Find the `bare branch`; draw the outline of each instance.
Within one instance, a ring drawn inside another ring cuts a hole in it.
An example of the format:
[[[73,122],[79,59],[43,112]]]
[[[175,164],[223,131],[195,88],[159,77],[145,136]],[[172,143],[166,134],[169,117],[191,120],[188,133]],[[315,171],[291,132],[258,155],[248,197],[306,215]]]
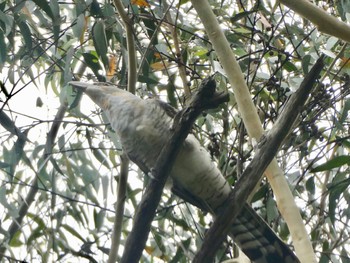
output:
[[[39,189],[38,187],[39,177],[38,178],[39,171],[37,171],[36,175],[31,184],[32,186],[28,194],[25,199],[20,206],[19,211],[19,216],[13,220],[11,224],[8,229],[8,235],[1,245],[0,250],[0,261],[4,255],[6,251],[7,247],[6,243],[8,243],[11,241],[15,234],[21,227],[22,222],[27,213],[29,208],[34,201],[37,193]],[[62,104],[58,110],[55,119],[47,136],[47,139],[43,156],[43,160],[42,164],[39,168],[40,170],[45,168],[48,161],[51,157],[52,147],[53,149],[55,139],[62,120],[67,109],[67,104]]]
[[[350,26],[327,13],[327,12],[318,7],[311,2],[303,0],[280,0],[280,2],[302,16],[310,21],[317,26],[318,30],[327,34],[334,36],[343,40],[350,43]]]
[[[126,154],[123,154],[120,156],[121,160],[121,169],[118,184],[117,197],[117,201],[115,207],[115,216],[113,229],[112,236],[112,242],[110,252],[109,251],[108,263],[112,263],[117,262],[118,249],[119,247],[122,230],[125,203],[128,175],[129,160]]]
[[[114,3],[123,21],[125,27],[126,33],[126,37],[128,53],[128,91],[134,94],[135,94],[136,85],[137,79],[137,73],[136,54],[134,37],[134,33],[131,20],[128,16],[127,12],[124,10],[124,6],[121,0],[114,0]]]

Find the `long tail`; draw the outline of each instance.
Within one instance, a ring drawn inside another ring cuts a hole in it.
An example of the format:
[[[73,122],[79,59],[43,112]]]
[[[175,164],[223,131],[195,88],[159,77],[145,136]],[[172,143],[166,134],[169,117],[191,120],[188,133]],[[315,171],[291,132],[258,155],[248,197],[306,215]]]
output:
[[[234,240],[246,255],[255,263],[272,263],[276,262],[287,263],[300,263],[299,259],[295,255],[292,251],[273,231],[259,215],[247,204],[245,204],[242,211],[233,224],[231,232]]]

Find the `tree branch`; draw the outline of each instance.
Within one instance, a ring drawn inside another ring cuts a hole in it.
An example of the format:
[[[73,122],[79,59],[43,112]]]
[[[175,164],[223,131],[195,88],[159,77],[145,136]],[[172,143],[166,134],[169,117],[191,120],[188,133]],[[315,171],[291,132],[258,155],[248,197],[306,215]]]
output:
[[[257,146],[256,153],[254,157],[236,184],[226,203],[225,208],[221,214],[216,219],[214,223],[207,233],[202,246],[195,258],[193,262],[203,263],[204,262],[213,262],[214,257],[217,250],[226,236],[235,219],[240,212],[249,195],[259,181],[264,171],[277,152],[284,139],[288,134],[294,122],[301,111],[320,73],[324,66],[323,57],[320,57],[305,78],[298,89],[290,98],[283,111],[270,131],[260,141]]]
[[[177,114],[174,121],[173,133],[169,141],[164,146],[152,171],[152,179],[146,189],[140,204],[135,215],[133,228],[126,241],[124,253],[120,262],[127,263],[139,262],[143,250],[151,227],[151,224],[158,206],[165,183],[175,161],[176,157],[194,122],[203,110],[216,107],[220,104],[229,100],[229,94],[219,93],[215,92],[216,87],[215,82],[211,77],[202,82],[198,92],[194,95],[189,105]]]
[[[135,43],[134,38],[134,34],[131,20],[128,16],[127,12],[124,10],[124,6],[121,0],[114,0],[114,4],[117,9],[119,14],[121,17],[125,27],[126,34],[126,38],[128,53],[128,89],[127,89],[130,93],[135,94],[137,78],[137,69]]]
[[[176,59],[176,63],[177,61],[179,71],[179,75],[182,81],[182,84],[184,89],[185,99],[189,99],[191,96],[191,92],[190,88],[188,84],[186,70],[185,64],[183,60],[182,51],[181,51],[179,38],[177,33],[177,29],[175,24],[172,18],[172,12],[170,12],[170,8],[167,3],[168,2],[164,1],[164,6],[167,11],[165,15],[166,21],[167,21],[167,25],[171,33],[174,44]]]
[[[108,260],[108,263],[112,263],[117,261],[118,248],[119,248],[121,232],[122,230],[122,224],[124,213],[126,191],[127,187],[128,171],[129,160],[125,153],[121,157],[121,166],[120,179],[118,183],[118,193],[116,207],[116,215],[114,221],[112,236],[112,242]],[[135,45],[134,37],[134,33],[133,29],[132,22],[124,8],[122,1],[118,0],[114,0],[114,4],[118,11],[124,24],[125,29],[126,33],[126,37],[128,56],[128,78],[127,89],[130,93],[135,94],[137,78],[137,65]]]
[[[38,187],[39,177],[40,170],[45,168],[48,161],[51,157],[51,153],[57,133],[67,108],[67,104],[62,104],[58,110],[47,137],[46,143],[41,165],[36,173],[36,175],[31,184],[31,187],[29,192],[25,199],[20,206],[19,211],[19,216],[13,220],[11,224],[8,229],[8,235],[1,245],[0,250],[0,261],[5,253],[7,248],[7,244],[11,241],[17,231],[20,229],[23,219],[28,212],[29,207],[34,201],[37,193],[39,189]]]
[[[251,95],[244,78],[239,65],[236,60],[233,52],[209,4],[208,0],[191,0],[192,4],[196,10],[204,26],[208,36],[220,61],[227,75],[227,77],[233,89],[239,112],[242,118],[250,138],[258,141],[264,132],[255,106],[251,98]],[[296,205],[292,194],[282,171],[275,158],[267,168],[265,174],[272,188],[275,195],[278,208],[286,222],[289,228],[291,236],[293,240],[296,252],[301,261],[307,263],[316,262],[314,251],[304,224],[300,215],[299,209]]]
[[[302,0],[280,0],[280,2],[302,16],[310,21],[317,26],[318,30],[327,34],[341,39],[347,42],[350,42],[350,26],[344,22],[343,22],[332,16],[325,11],[308,1]]]
[[[112,263],[117,262],[118,251],[119,247],[122,230],[124,211],[126,197],[126,193],[128,176],[129,160],[125,153],[120,156],[121,160],[121,166],[119,179],[118,184],[117,197],[117,201],[115,207],[115,216],[113,229],[112,236],[112,242],[110,252],[109,251],[108,263]]]

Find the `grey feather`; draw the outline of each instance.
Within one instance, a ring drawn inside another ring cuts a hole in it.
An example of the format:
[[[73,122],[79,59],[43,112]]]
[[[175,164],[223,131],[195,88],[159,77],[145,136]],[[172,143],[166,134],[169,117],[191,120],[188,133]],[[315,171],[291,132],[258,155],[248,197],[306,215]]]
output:
[[[130,159],[145,172],[149,171],[154,166],[163,146],[170,136],[173,118],[176,113],[175,109],[163,102],[154,99],[144,100],[128,92],[113,86],[101,84],[97,85],[78,82],[71,82],[72,86],[83,91],[97,104],[104,110],[113,128],[119,136],[124,149]],[[206,211],[219,214],[221,208],[231,191],[229,184],[212,161],[210,155],[199,143],[193,135],[189,134],[179,153],[170,176],[174,184],[173,191],[184,199]],[[291,250],[273,231],[267,224],[248,204],[244,204],[243,210],[232,225],[231,233],[234,240],[242,250],[253,262],[260,263],[282,262],[295,263],[300,262]]]

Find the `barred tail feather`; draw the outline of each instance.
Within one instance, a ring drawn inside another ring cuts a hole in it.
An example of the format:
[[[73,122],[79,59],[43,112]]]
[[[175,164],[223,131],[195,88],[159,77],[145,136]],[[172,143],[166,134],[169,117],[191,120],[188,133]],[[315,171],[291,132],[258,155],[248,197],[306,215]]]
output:
[[[233,225],[231,231],[233,239],[245,254],[255,263],[271,263],[275,262],[292,263],[298,263],[300,262],[292,251],[273,231],[260,216],[258,216],[254,210],[246,203]]]

